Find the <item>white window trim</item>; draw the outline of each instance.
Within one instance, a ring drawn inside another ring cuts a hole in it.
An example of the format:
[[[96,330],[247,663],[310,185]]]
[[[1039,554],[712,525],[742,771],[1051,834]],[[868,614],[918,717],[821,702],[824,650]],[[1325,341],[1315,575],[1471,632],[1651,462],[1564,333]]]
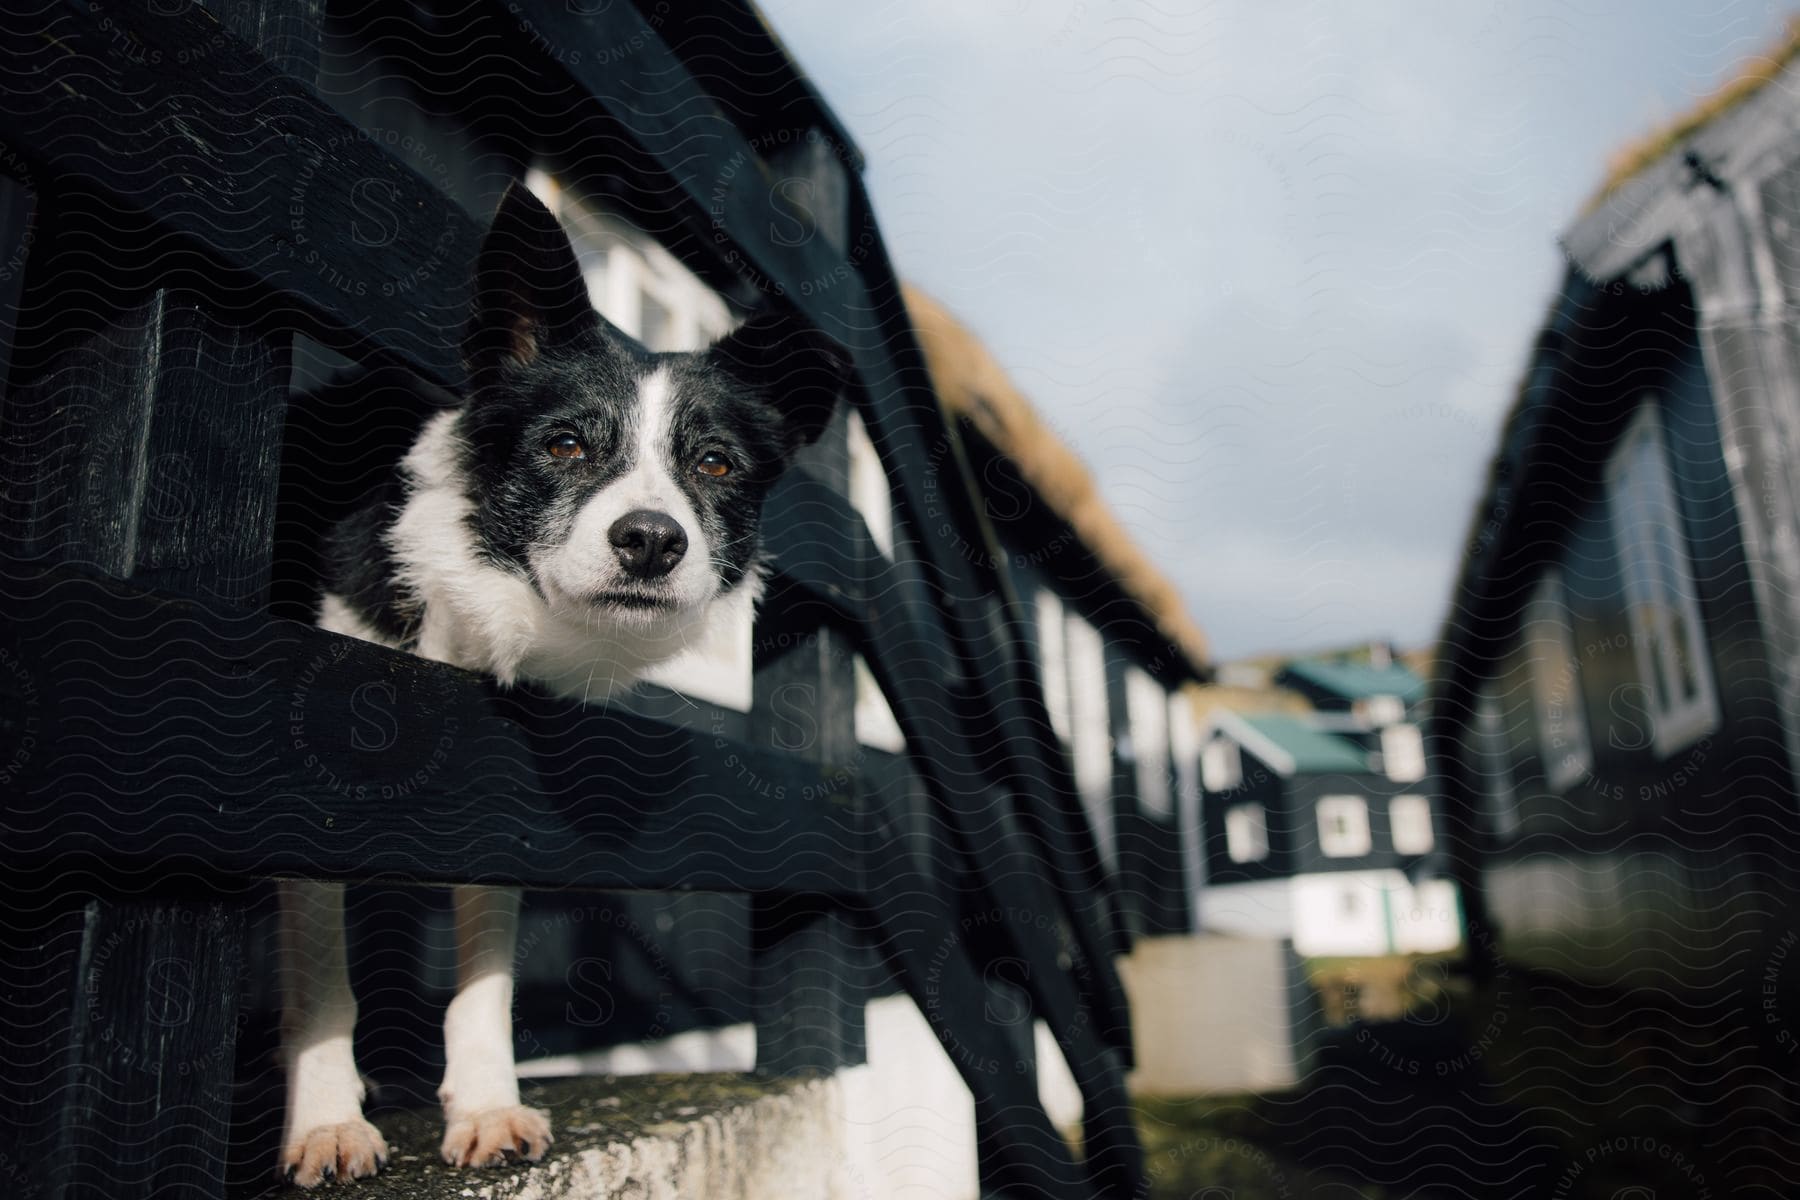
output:
[[[1235,863],[1261,862],[1268,857],[1269,849],[1266,812],[1261,804],[1250,802],[1230,806],[1224,812],[1224,825],[1228,858]]]
[[[1649,693],[1654,749],[1660,758],[1675,753],[1718,728],[1718,711],[1705,628],[1698,609],[1692,562],[1668,456],[1668,445],[1655,397],[1648,393],[1608,459],[1605,477],[1614,541],[1624,578],[1626,602],[1639,680]],[[1659,694],[1655,679],[1675,677],[1677,666],[1669,630],[1653,631],[1651,609],[1664,610],[1656,601],[1657,581],[1650,577],[1650,556],[1644,553],[1643,532],[1652,522],[1634,521],[1628,526],[1621,499],[1630,470],[1647,447],[1647,460],[1656,464],[1655,478],[1642,482],[1661,504],[1676,569],[1674,619],[1682,624],[1694,657],[1695,696],[1672,704]]]
[[[1203,742],[1201,729],[1191,697],[1185,689],[1177,689],[1169,694],[1169,723],[1171,756],[1175,767],[1175,805],[1185,890],[1197,914],[1200,903],[1200,890],[1206,877],[1204,839],[1202,826],[1203,798],[1200,757]]]
[[[853,671],[855,694],[853,725],[857,739],[862,744],[894,754],[905,752],[905,738],[899,723],[864,658],[857,654],[853,659]]]
[[[1207,791],[1213,793],[1224,793],[1239,787],[1243,780],[1243,759],[1241,747],[1228,737],[1216,735],[1206,743],[1201,756],[1203,782]]]
[[[1323,856],[1331,858],[1354,858],[1368,855],[1373,848],[1367,801],[1364,797],[1355,795],[1333,795],[1322,797],[1315,803],[1320,849]],[[1340,832],[1334,828],[1338,814],[1345,817],[1346,829]]]
[[[1394,851],[1399,855],[1415,856],[1431,852],[1435,844],[1430,801],[1426,796],[1419,794],[1399,794],[1389,800],[1389,822]]]
[[[633,338],[643,339],[643,297],[648,296],[668,311],[671,320],[667,345],[651,349],[695,350],[727,332],[734,323],[730,309],[721,296],[649,234],[564,186],[550,171],[535,166],[526,173],[525,182],[569,231],[593,305],[614,325]]]
[[[1532,685],[1533,710],[1540,756],[1549,788],[1562,792],[1592,772],[1593,757],[1580,680],[1580,672],[1569,607],[1560,568],[1547,567],[1527,602],[1523,625]]]
[[[1130,740],[1140,811],[1165,820],[1172,815],[1168,719],[1168,693],[1155,679],[1139,667],[1127,666],[1125,674],[1127,714],[1132,733]]]
[[[862,516],[877,550],[889,560],[894,560],[894,513],[891,488],[885,470],[860,415],[852,410],[847,418],[847,432],[849,463],[849,498],[852,505]]]
[[[1425,778],[1428,766],[1423,746],[1421,730],[1416,725],[1403,722],[1384,727],[1380,732],[1381,756],[1383,768],[1390,779],[1402,783],[1413,783]]]
[[[1113,743],[1110,728],[1104,639],[1098,630],[1079,616],[1068,612],[1064,623],[1070,699],[1070,742],[1076,786],[1090,822],[1102,862],[1110,869],[1116,866],[1113,819]]]
[[[1404,721],[1406,714],[1406,705],[1398,695],[1379,694],[1366,697],[1352,703],[1352,712],[1370,726],[1380,727]]]
[[[1052,731],[1067,744],[1071,737],[1071,707],[1065,612],[1060,599],[1055,592],[1040,588],[1035,595],[1040,674]]]

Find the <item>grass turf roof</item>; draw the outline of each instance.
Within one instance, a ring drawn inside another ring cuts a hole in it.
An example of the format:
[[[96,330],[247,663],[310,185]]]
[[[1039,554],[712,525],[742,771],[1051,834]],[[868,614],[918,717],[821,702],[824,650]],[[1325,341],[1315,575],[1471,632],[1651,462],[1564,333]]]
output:
[[[1174,582],[1158,568],[1126,532],[1075,451],[1053,431],[972,331],[933,298],[909,284],[904,286],[904,298],[938,398],[951,418],[964,420],[999,453],[1010,459],[1023,479],[1140,608],[1163,638],[1183,652],[1198,677],[1209,671],[1206,638],[1188,613]]]
[[[1698,130],[1731,111],[1772,81],[1800,54],[1800,15],[1790,19],[1781,37],[1770,48],[1751,56],[1725,81],[1688,111],[1649,133],[1621,147],[1612,157],[1601,185],[1582,210],[1585,214],[1595,209],[1632,178],[1673,151]]]

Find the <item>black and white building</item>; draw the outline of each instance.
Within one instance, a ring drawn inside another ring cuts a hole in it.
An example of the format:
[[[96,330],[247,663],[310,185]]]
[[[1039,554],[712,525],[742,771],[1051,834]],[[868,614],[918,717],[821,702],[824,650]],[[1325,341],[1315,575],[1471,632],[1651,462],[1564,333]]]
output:
[[[1687,1015],[1704,1014],[1715,1050],[1764,1019],[1748,983],[1726,984],[1745,962],[1777,963],[1796,887],[1796,764],[1800,762],[1800,320],[1800,76],[1788,46],[1765,81],[1748,80],[1651,143],[1562,238],[1569,268],[1534,347],[1470,528],[1468,549],[1441,642],[1427,742],[1449,799],[1449,847],[1483,947],[1508,960],[1602,984],[1684,990]],[[1768,1013],[1792,1004],[1793,983],[1771,978]]]
[[[1416,728],[1402,718],[1383,725],[1367,716],[1404,718],[1405,708],[1366,702],[1415,695],[1420,681],[1403,668],[1376,671],[1365,665],[1306,661],[1287,665],[1276,678],[1328,680],[1342,703],[1336,711],[1243,713],[1216,709],[1202,730],[1201,777],[1203,796],[1201,927],[1208,931],[1289,938],[1301,957],[1434,953],[1454,949],[1461,941],[1461,913],[1455,886],[1430,869],[1438,847],[1434,801]],[[1363,690],[1373,677],[1378,690]]]

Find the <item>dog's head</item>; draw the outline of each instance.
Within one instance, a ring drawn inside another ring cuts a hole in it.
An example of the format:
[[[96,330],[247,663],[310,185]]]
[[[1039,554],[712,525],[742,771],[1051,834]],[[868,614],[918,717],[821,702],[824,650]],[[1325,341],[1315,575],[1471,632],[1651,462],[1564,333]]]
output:
[[[762,505],[771,484],[828,422],[850,361],[842,346],[788,315],[765,309],[705,351],[646,355],[612,337],[592,308],[570,241],[552,214],[525,187],[515,184],[502,201],[477,263],[473,309],[462,347],[472,386],[464,424],[478,537],[497,563],[524,573],[554,611],[581,622],[604,618],[646,629],[704,606],[744,582],[756,566]]]

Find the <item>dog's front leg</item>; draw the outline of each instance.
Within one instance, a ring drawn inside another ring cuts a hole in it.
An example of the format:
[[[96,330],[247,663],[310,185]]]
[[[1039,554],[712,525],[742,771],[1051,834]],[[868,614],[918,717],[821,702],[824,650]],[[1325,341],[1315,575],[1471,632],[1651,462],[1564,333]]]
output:
[[[445,1161],[455,1166],[497,1165],[513,1157],[540,1159],[551,1140],[547,1113],[521,1105],[512,1051],[513,956],[516,942],[520,894],[517,889],[464,886],[453,891],[458,950],[458,989],[445,1018],[446,1071],[440,1091],[447,1127],[441,1150]]]
[[[282,999],[282,1046],[286,1075],[286,1115],[278,1170],[295,1183],[308,1188],[335,1177],[356,1178],[375,1174],[385,1162],[389,1151],[380,1133],[361,1116],[364,1089],[354,1061],[352,1043],[357,1010],[347,971],[342,884],[284,880],[278,885],[281,915],[279,969]]]

